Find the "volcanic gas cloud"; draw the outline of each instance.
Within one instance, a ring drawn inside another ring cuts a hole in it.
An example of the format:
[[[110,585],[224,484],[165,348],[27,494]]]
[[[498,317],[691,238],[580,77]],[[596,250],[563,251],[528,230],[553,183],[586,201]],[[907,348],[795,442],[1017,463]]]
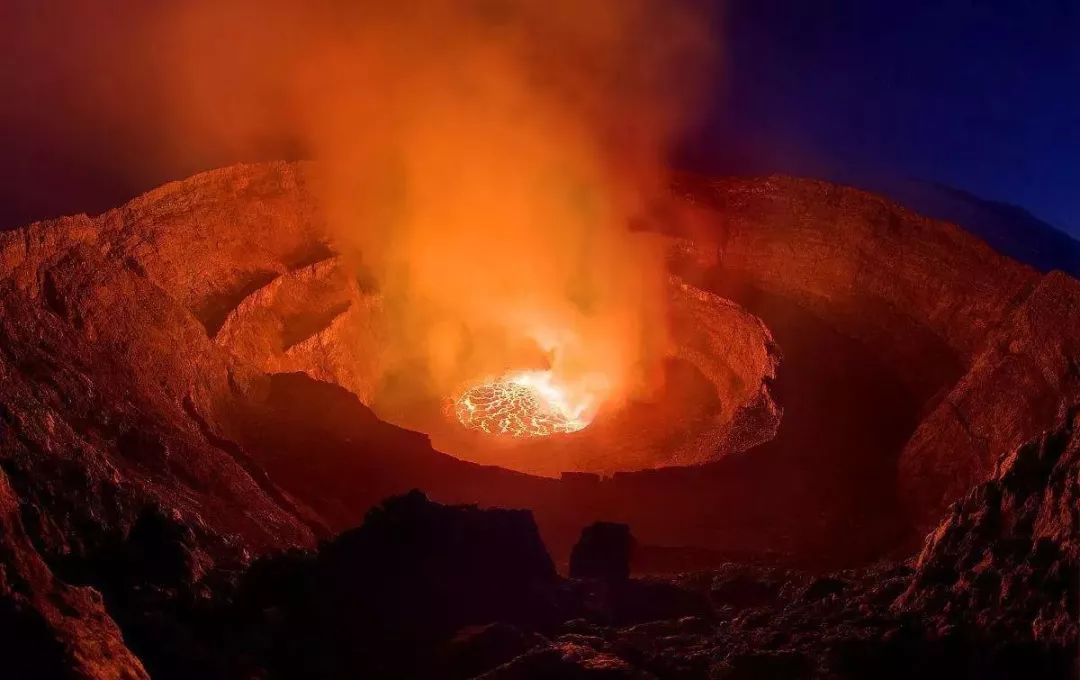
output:
[[[646,234],[629,230],[666,193],[665,156],[694,104],[692,94],[709,60],[708,18],[660,0],[610,2],[482,0],[425,0],[407,3],[259,3],[233,0],[169,7],[160,18],[164,54],[160,79],[176,97],[176,123],[204,138],[210,130],[234,144],[285,133],[319,161],[319,187],[338,250],[349,258],[359,277],[379,288],[387,318],[384,378],[375,405],[451,398],[450,414],[467,427],[493,433],[538,435],[582,429],[598,409],[655,389],[667,338],[661,254]]]

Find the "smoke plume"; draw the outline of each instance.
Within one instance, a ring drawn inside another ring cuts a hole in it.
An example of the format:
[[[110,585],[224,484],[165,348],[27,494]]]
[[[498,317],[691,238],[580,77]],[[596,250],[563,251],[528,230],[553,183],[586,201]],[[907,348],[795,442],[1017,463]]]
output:
[[[391,372],[411,372],[411,382],[443,395],[472,380],[516,369],[549,369],[560,382],[589,402],[641,394],[655,384],[666,343],[663,258],[650,235],[629,228],[666,190],[666,154],[694,108],[711,57],[707,18],[690,3],[661,0],[425,0],[376,2],[232,0],[167,4],[158,13],[144,49],[154,57],[171,124],[185,136],[243,148],[270,136],[287,135],[317,161],[319,189],[338,248],[354,268],[377,281],[389,319]]]

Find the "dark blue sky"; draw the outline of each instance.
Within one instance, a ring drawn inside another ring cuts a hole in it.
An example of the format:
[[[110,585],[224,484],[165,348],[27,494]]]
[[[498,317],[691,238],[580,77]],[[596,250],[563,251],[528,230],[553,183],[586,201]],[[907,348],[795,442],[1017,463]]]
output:
[[[1023,206],[1041,218],[1080,237],[1080,0],[942,1],[883,2],[868,0],[735,0],[728,4],[726,81],[717,97],[716,113],[694,155],[694,162],[720,170],[781,171],[857,182],[860,176],[891,175],[936,181],[989,198]]]
[[[941,0],[670,0],[721,3],[724,69],[713,89],[715,103],[703,129],[688,141],[686,159],[696,167],[721,172],[782,172],[827,178],[873,187],[879,178],[916,178],[940,182],[994,200],[1014,203],[1080,238],[1080,0]],[[99,106],[81,94],[82,60],[72,44],[91,50],[124,44],[101,39],[100,31],[131,12],[87,0],[73,5],[18,0],[0,3],[0,61],[0,85],[6,100],[0,107],[0,229],[55,215],[104,210],[163,182],[238,160],[222,149],[163,164],[145,101],[119,95],[112,98],[126,115],[105,120],[88,114]],[[285,143],[269,143],[263,157],[281,156]],[[138,64],[140,56],[133,53],[125,62]],[[72,6],[82,7],[86,16],[73,14]]]

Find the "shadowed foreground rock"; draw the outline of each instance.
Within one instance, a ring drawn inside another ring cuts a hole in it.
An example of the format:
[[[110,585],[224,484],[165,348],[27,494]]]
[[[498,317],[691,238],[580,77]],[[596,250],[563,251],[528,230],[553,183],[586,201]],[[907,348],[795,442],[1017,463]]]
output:
[[[145,512],[113,564],[135,565],[154,586],[144,596],[113,594],[111,612],[135,630],[139,654],[154,660],[156,678],[559,678],[746,678],[1069,677],[1076,669],[1078,570],[1075,510],[1080,476],[1080,437],[1074,415],[1055,430],[1000,459],[993,479],[973,491],[931,535],[913,566],[895,564],[823,574],[744,564],[670,577],[633,578],[618,582],[558,577],[528,512],[436,504],[417,492],[391,498],[369,512],[363,525],[311,551],[293,551],[260,559],[248,569],[191,582],[190,538],[165,517]],[[49,631],[18,657],[24,668],[48,668],[40,649],[73,649],[71,657],[55,657],[78,678],[144,678],[139,662],[124,648],[117,631],[93,600],[74,599],[70,610],[44,628],[18,628],[23,638],[35,630]],[[57,616],[41,601],[26,608],[29,616]],[[167,606],[153,604],[169,590],[184,594]],[[50,587],[39,579],[35,592]]]
[[[581,537],[571,552],[569,568],[569,575],[574,578],[593,578],[616,582],[628,579],[630,575],[630,566],[634,544],[629,525],[606,522],[597,522],[583,529]]]
[[[270,646],[272,667],[282,669],[287,677],[346,677],[353,669],[384,677],[412,677],[419,667],[432,664],[436,646],[464,626],[497,622],[535,627],[560,622],[557,575],[529,511],[439,505],[428,501],[422,493],[416,491],[389,499],[369,512],[361,527],[344,533],[322,546],[316,556],[301,561],[291,578],[271,583],[260,591],[249,592],[248,597],[267,598],[276,605],[283,605],[286,618]]]
[[[119,630],[106,611],[100,593],[89,587],[71,587],[56,579],[34,548],[22,525],[16,499],[4,473],[0,471],[0,675],[12,678],[69,678],[103,680],[141,680],[148,677],[140,661],[126,647]]]
[[[247,576],[237,601],[249,612],[259,612],[242,639],[257,646],[222,651],[232,659],[250,659],[272,677],[401,677],[513,679],[568,678],[748,678],[1071,677],[1076,669],[1078,570],[1075,510],[1080,469],[1080,443],[1074,418],[1002,459],[994,479],[971,493],[932,535],[913,565],[896,564],[824,574],[742,564],[666,578],[629,579],[618,583],[557,578],[526,513],[433,504],[417,492],[388,500],[369,515],[363,526],[322,547],[317,554],[264,559]],[[596,524],[584,532],[596,536]]]

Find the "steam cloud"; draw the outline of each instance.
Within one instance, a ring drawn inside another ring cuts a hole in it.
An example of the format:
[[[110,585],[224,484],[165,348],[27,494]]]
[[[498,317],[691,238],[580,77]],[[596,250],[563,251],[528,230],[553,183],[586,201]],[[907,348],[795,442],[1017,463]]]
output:
[[[559,379],[590,399],[640,394],[655,383],[666,345],[663,261],[651,237],[628,226],[666,192],[666,153],[692,110],[711,57],[707,18],[690,3],[664,0],[425,0],[378,2],[232,0],[165,4],[146,33],[145,51],[154,59],[173,125],[184,136],[245,148],[268,136],[288,134],[318,161],[321,193],[340,251],[378,282],[390,322],[391,371],[405,371],[434,394],[446,394],[468,380],[513,369],[549,367]]]

